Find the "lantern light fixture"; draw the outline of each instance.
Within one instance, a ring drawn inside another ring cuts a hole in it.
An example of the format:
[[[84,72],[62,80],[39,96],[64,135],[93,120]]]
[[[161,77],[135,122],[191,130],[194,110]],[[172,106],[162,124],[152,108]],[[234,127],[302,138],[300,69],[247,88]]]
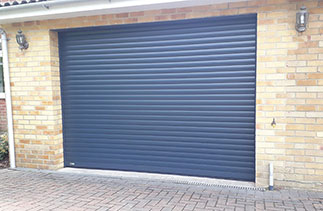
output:
[[[295,27],[298,32],[304,32],[306,30],[308,21],[309,14],[305,6],[302,6],[298,12],[296,14],[296,25]]]
[[[21,32],[23,31],[19,30],[16,36],[16,40],[19,46],[19,49],[22,50],[28,49],[29,45],[26,39],[26,36]]]

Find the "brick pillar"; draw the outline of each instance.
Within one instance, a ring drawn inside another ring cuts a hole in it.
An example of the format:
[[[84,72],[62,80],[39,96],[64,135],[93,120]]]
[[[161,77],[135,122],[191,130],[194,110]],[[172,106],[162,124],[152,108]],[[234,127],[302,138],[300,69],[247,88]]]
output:
[[[17,167],[44,169],[57,169],[63,167],[63,150],[62,129],[59,74],[58,45],[57,33],[46,30],[37,30],[35,21],[27,24],[31,28],[22,31],[26,34],[30,47],[26,50],[21,52],[18,47],[14,37],[17,29],[7,29],[10,38],[9,47],[10,72],[11,82],[15,142]]]

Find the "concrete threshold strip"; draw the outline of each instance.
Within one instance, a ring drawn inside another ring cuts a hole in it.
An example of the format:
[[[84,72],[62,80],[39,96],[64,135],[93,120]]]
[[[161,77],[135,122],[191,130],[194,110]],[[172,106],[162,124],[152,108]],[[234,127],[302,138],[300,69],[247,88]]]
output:
[[[41,172],[53,174],[69,174],[85,176],[96,176],[112,178],[129,179],[147,180],[151,181],[166,182],[181,184],[197,185],[206,186],[211,186],[225,188],[229,188],[250,190],[265,191],[266,188],[256,187],[254,182],[248,182],[229,180],[211,178],[207,178],[190,176],[186,176],[165,174],[134,172],[106,170],[85,169],[81,168],[64,168],[56,171],[50,170],[42,170],[21,168],[17,168],[14,170],[26,171]]]

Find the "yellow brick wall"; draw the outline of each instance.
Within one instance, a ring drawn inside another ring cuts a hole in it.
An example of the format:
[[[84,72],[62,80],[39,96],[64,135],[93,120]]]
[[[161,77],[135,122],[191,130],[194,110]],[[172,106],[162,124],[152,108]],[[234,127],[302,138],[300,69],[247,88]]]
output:
[[[58,55],[57,34],[49,30],[54,29],[118,24],[172,20],[227,15],[258,13],[257,63],[256,152],[256,185],[261,186],[268,186],[268,163],[273,161],[275,173],[275,186],[281,186],[323,190],[323,1],[317,0],[256,0],[194,7],[125,13],[42,21],[18,23],[3,26],[7,31],[10,39],[9,48],[14,126],[16,148],[17,166],[22,167],[48,169],[57,169],[63,167],[63,157]],[[309,26],[306,32],[298,33],[295,29],[295,13],[304,4],[310,12]],[[20,52],[15,41],[15,34],[18,29],[22,29],[26,35],[31,47],[26,51]],[[270,124],[276,118],[277,126],[273,129]]]
[[[16,46],[14,34],[9,34],[9,38],[14,41],[9,41],[9,52],[12,99],[14,126],[14,135],[16,147],[16,154],[17,166],[20,167],[46,169],[56,169],[62,167],[63,160],[61,116],[59,82],[59,71],[57,38],[56,34],[47,30],[38,30],[37,32],[33,31],[26,32],[28,39],[31,44],[29,50],[21,52]],[[37,42],[37,46],[32,44]]]

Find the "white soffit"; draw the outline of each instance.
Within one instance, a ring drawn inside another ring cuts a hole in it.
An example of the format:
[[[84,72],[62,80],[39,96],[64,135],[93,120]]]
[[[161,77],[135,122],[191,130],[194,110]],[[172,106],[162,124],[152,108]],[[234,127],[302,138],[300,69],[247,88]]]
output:
[[[2,7],[0,9],[0,24],[30,21],[65,18],[97,15],[141,11],[149,10],[175,8],[204,5],[235,2],[243,1],[241,0],[90,0],[52,0],[50,1],[40,2],[36,3]]]

